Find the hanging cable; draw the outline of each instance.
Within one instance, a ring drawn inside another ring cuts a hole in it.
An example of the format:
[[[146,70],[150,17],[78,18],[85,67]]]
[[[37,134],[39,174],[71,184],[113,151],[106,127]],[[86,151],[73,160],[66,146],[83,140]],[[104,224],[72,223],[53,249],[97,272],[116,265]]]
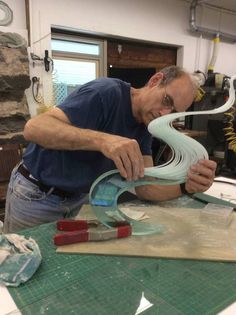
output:
[[[38,104],[42,103],[43,99],[42,98],[39,94],[39,89],[40,79],[34,76],[32,79],[32,94],[34,99]]]
[[[1,1],[0,2],[0,10],[4,12],[5,14],[5,16],[1,19],[0,20],[0,25],[2,26],[6,26],[12,23],[13,17],[13,12],[10,8],[5,2]]]

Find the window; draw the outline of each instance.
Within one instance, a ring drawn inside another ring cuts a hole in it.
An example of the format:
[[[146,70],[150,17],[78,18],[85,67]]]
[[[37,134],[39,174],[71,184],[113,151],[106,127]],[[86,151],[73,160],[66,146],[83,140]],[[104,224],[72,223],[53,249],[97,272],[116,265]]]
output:
[[[52,46],[52,56],[54,64],[53,83],[56,105],[62,102],[65,98],[68,95],[78,86],[97,78],[106,75],[105,62],[105,48],[106,42],[102,40],[97,40],[72,36],[53,35],[51,44]]]

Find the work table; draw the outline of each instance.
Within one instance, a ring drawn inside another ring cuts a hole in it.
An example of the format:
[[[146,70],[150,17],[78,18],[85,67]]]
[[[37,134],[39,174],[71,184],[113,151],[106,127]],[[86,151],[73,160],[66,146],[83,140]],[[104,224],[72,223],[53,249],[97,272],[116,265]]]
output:
[[[40,267],[30,280],[17,288],[9,288],[10,293],[22,314],[69,314],[130,315],[141,314],[140,307],[141,298],[149,308],[143,313],[149,315],[164,314],[173,315],[216,314],[225,308],[236,300],[236,263],[203,261],[191,260],[129,257],[121,256],[111,256],[76,254],[62,254],[56,253],[56,248],[53,244],[53,236],[56,232],[55,223],[49,223],[22,232],[24,236],[34,238],[40,247],[43,259]]]

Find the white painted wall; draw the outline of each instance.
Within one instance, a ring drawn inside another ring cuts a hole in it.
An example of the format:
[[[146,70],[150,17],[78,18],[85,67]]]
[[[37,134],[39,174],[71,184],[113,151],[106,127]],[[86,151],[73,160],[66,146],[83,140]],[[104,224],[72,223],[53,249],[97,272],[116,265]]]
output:
[[[179,47],[178,58],[178,64],[185,67],[189,71],[193,71],[198,69],[205,72],[207,68],[212,52],[212,41],[189,33],[189,2],[181,0],[87,0],[31,0],[31,18],[32,26],[31,45],[30,50],[41,57],[43,57],[45,48],[50,51],[50,37],[51,25],[57,25],[92,32],[114,35],[143,40],[148,40],[153,42],[171,44]],[[232,15],[214,10],[204,10],[199,7],[197,11],[198,15],[197,24],[206,27],[217,29],[230,34],[236,34],[236,15]],[[236,44],[231,44],[223,42],[220,45],[219,54],[215,66],[215,71],[230,75],[236,73],[236,64],[235,60],[236,52]],[[12,27],[15,30],[25,30],[25,13],[24,0],[5,0],[14,11],[14,19]],[[42,66],[37,65],[35,68],[31,68],[31,75],[36,75],[40,77],[44,83],[44,92],[45,100],[50,102],[51,80],[50,74],[46,73]],[[9,27],[1,27],[0,31],[5,29],[9,30]],[[31,105],[31,114],[36,113]]]

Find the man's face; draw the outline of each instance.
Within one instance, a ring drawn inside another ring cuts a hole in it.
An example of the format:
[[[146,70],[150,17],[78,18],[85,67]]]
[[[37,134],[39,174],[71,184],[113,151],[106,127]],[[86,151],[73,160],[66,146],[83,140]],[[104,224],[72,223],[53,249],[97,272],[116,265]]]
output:
[[[160,85],[161,79],[158,81],[153,83],[151,82],[147,85],[142,102],[142,105],[139,112],[139,117],[142,122],[147,125],[153,120],[161,116],[168,114],[172,112],[183,112],[187,110],[192,103],[194,98],[194,92],[193,85],[190,78],[187,75],[175,80],[170,83],[164,86]]]

